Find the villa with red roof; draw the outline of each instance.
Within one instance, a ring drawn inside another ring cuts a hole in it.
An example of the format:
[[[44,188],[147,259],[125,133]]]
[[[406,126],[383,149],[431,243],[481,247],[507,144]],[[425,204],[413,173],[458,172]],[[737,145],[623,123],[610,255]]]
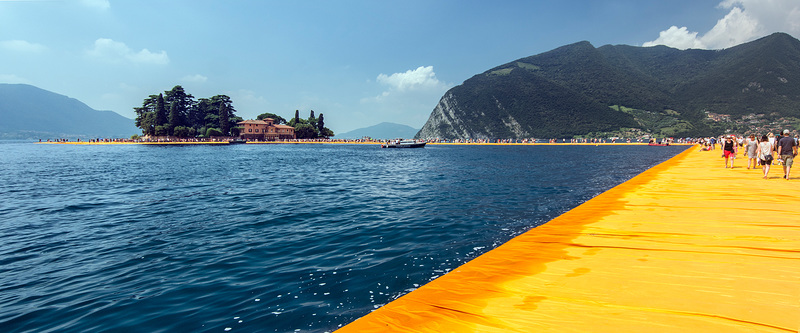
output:
[[[244,140],[253,141],[271,141],[287,139],[296,139],[293,126],[274,124],[274,119],[270,118],[266,118],[262,120],[247,120],[236,123],[240,126],[240,138]]]

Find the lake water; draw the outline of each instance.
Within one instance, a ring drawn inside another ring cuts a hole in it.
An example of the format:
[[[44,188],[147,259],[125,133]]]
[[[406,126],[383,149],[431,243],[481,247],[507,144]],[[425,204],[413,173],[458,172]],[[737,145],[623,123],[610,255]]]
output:
[[[519,234],[544,223],[596,195],[683,151],[687,147],[607,146],[429,146],[423,149],[387,150],[373,145],[87,146],[0,142],[0,332],[322,332],[335,330]]]

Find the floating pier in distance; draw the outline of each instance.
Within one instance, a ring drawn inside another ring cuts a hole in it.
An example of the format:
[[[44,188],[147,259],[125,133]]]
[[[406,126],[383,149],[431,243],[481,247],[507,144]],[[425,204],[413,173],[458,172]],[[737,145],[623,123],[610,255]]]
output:
[[[725,169],[719,150],[709,152],[693,147],[675,157],[590,200],[547,223],[531,230],[342,328],[338,332],[744,332],[798,332],[800,323],[800,167],[789,181],[783,179],[781,166],[772,165],[770,179],[763,180],[761,169],[746,169],[746,160],[738,160],[736,169]]]

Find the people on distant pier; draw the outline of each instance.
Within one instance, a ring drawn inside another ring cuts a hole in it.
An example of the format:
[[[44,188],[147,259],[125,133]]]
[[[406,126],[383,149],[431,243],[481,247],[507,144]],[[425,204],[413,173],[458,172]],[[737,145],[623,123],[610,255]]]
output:
[[[794,140],[790,135],[790,131],[786,128],[783,132],[783,136],[780,140],[778,144],[778,155],[783,162],[784,179],[788,180],[793,162],[793,158],[797,155],[797,146]]]

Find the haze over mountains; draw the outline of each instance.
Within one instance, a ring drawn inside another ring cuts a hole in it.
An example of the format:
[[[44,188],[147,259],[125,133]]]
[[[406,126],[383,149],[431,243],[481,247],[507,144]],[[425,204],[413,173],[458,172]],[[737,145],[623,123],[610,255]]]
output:
[[[376,125],[358,129],[346,133],[336,134],[335,139],[360,139],[366,137],[377,139],[385,139],[412,138],[419,130],[406,125],[384,122]]]
[[[98,111],[75,99],[44,90],[30,85],[20,84],[0,84],[0,139],[47,139],[70,138],[126,138],[142,132],[135,127],[133,120],[122,116],[112,111]]]
[[[741,133],[800,127],[800,41],[787,34],[777,33],[752,42],[722,50],[679,50],[663,46],[641,47],[622,45],[608,45],[596,48],[588,42],[579,42],[505,64],[476,75],[446,92],[416,138],[473,139],[586,137],[611,135],[630,136],[652,135],[659,136],[693,136],[718,134],[729,130]]]

